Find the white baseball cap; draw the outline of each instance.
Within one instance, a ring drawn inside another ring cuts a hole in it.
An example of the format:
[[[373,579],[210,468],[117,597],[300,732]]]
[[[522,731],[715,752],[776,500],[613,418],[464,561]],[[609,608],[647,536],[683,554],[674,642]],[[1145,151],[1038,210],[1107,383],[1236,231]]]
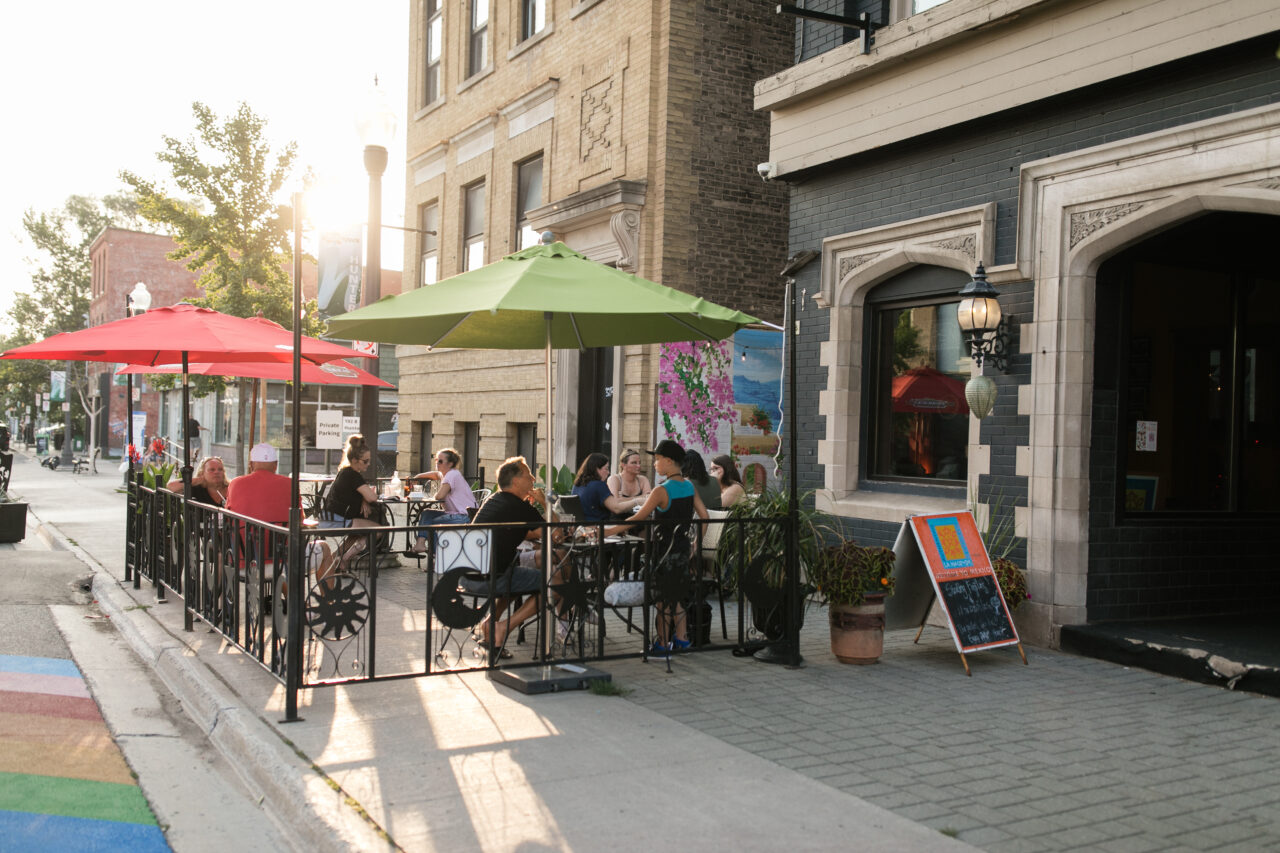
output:
[[[277,448],[270,444],[266,443],[260,443],[253,446],[250,452],[250,462],[256,462],[269,463],[278,462],[278,453]]]

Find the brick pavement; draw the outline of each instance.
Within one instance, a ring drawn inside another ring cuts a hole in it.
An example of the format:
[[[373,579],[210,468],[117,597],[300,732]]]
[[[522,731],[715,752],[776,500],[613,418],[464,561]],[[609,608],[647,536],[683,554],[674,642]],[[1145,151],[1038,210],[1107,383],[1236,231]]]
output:
[[[669,676],[663,666],[629,659],[600,664],[629,692],[626,699],[753,754],[991,852],[1090,850],[1125,851],[1280,850],[1280,700],[1204,685],[1051,650],[1028,648],[1028,667],[1011,648],[970,656],[973,677],[966,677],[946,629],[929,627],[917,646],[910,630],[889,633],[881,663],[867,667],[841,665],[830,655],[823,609],[809,608],[801,643],[807,666],[794,671],[719,651],[677,657]],[[425,593],[425,576],[410,566],[382,573],[379,592],[412,612]],[[607,631],[610,651],[641,644],[612,623]]]

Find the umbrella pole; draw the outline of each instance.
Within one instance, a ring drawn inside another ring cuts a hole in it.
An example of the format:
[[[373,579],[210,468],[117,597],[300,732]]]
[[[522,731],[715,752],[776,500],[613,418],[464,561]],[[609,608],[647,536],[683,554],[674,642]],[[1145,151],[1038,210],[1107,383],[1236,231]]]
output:
[[[183,502],[182,506],[183,526],[183,535],[188,541],[193,540],[190,504],[191,499],[192,479],[189,391],[189,367],[188,352],[184,349],[182,357],[183,378],[182,409],[184,444],[184,463],[181,470],[183,485]],[[183,593],[184,631],[194,631],[193,608],[195,603],[194,570],[190,558],[190,550],[184,541],[180,549],[184,574]]]
[[[551,485],[554,480],[554,434],[552,371],[552,312],[544,312],[545,323],[544,382],[546,394],[547,428],[547,440],[546,481],[544,485],[544,511],[546,524],[550,525],[553,519],[551,495]],[[551,602],[550,585],[553,568],[552,529],[548,525],[542,538],[544,571],[547,594],[544,604],[544,629],[542,633],[541,659],[545,661],[549,656],[550,640],[556,627],[555,609]]]
[[[298,694],[302,680],[302,646],[304,585],[308,579],[303,571],[302,515],[300,505],[300,487],[301,335],[302,316],[301,285],[301,217],[302,195],[296,192],[292,195],[293,227],[293,286],[292,309],[293,339],[292,371],[291,452],[289,532],[286,575],[288,582],[288,612],[287,616],[285,722],[299,721]],[[266,388],[264,383],[263,398],[265,406]],[[263,437],[267,433],[263,421]]]

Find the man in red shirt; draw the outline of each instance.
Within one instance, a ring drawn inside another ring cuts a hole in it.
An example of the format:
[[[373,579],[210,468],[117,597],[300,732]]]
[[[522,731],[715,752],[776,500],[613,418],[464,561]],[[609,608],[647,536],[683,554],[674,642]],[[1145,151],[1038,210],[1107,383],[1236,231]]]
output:
[[[270,523],[284,525],[288,524],[291,492],[291,478],[276,473],[278,462],[278,450],[267,442],[254,445],[250,452],[250,473],[234,478],[228,486],[226,508],[231,511]]]

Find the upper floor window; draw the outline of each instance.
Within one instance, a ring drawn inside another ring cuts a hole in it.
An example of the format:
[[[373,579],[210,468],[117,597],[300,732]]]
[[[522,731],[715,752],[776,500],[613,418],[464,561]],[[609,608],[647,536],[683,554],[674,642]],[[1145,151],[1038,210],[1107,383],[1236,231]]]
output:
[[[438,259],[439,205],[434,201],[419,207],[420,251],[420,275],[419,286],[434,284],[439,278]]]
[[[869,477],[877,479],[947,481],[962,483],[967,480],[969,411],[964,392],[972,364],[956,321],[959,285],[934,295],[909,293],[913,286],[928,282],[905,277],[906,282],[891,282],[874,290],[868,303],[871,320],[868,358],[867,469]],[[936,276],[949,284],[950,276]]]
[[[525,40],[542,31],[545,25],[546,0],[521,0],[521,41]]]
[[[441,61],[443,41],[443,28],[441,0],[424,0],[425,31],[424,36],[424,67],[421,106],[426,107],[438,100],[441,86]]]
[[[538,233],[532,228],[528,219],[528,211],[542,205],[543,163],[543,155],[539,155],[520,164],[517,168],[517,189],[516,224],[518,248],[523,249],[536,244],[539,237]]]
[[[468,77],[475,75],[485,68],[487,53],[489,10],[489,0],[470,0],[470,15],[468,61]]]
[[[463,261],[463,270],[477,269],[485,264],[485,210],[486,204],[485,181],[481,181],[464,188],[463,212],[464,228]]]

